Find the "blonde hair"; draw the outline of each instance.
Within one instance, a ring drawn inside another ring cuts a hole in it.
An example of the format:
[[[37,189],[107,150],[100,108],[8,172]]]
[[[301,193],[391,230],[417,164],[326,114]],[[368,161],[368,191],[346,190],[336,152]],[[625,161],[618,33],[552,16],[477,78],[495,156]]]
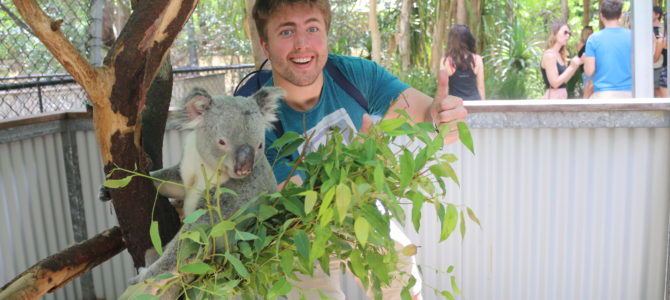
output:
[[[570,29],[569,25],[567,23],[563,22],[556,22],[552,24],[552,25],[546,46],[545,50],[549,50],[550,49],[556,44],[557,40],[557,36],[559,32],[560,29],[564,26],[568,27],[568,31]],[[565,63],[566,60],[568,55],[566,45],[564,45],[559,49],[559,54],[562,58]]]

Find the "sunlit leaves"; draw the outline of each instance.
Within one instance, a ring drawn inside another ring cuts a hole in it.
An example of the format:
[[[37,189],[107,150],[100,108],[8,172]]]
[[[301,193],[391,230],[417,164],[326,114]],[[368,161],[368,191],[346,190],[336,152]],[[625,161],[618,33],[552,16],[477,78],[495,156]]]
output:
[[[335,204],[337,209],[338,215],[338,220],[340,224],[343,222],[347,214],[347,211],[351,202],[351,191],[347,185],[343,184],[339,184],[336,189],[336,199]]]
[[[364,247],[367,242],[370,229],[370,226],[366,219],[362,217],[358,217],[355,221],[354,226],[354,231],[356,236],[360,243],[361,243]]]

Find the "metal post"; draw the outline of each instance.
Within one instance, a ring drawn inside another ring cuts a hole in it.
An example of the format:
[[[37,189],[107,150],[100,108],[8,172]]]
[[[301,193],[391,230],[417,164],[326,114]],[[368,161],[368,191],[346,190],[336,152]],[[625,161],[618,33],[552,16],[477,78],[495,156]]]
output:
[[[89,29],[89,35],[90,37],[87,44],[89,49],[89,60],[94,66],[98,66],[102,65],[103,58],[102,53],[102,42],[103,20],[103,12],[104,8],[105,0],[93,0],[90,7],[89,12],[91,21]]]
[[[651,0],[633,0],[631,4],[632,22],[632,37],[633,45],[632,49],[633,69],[633,94],[635,98],[653,98],[653,44],[652,18],[653,20],[652,10],[653,4]]]
[[[44,112],[42,94],[40,82],[40,77],[37,77],[36,84],[38,91],[38,99],[40,111],[40,113],[42,113]]]
[[[71,219],[75,241],[79,243],[88,239],[87,228],[83,198],[80,170],[79,165],[75,132],[67,119],[61,136],[65,168]],[[88,272],[79,277],[82,291],[82,299],[91,300],[96,300],[92,273]]]
[[[188,40],[187,45],[188,43],[189,61],[189,66],[194,67],[199,65],[197,50],[198,44],[195,29],[194,19],[192,15],[187,24]]]

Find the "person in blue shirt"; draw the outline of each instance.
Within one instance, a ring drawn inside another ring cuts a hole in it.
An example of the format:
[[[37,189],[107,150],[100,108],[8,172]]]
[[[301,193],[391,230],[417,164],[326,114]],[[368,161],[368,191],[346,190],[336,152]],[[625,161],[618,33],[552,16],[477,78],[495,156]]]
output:
[[[632,38],[630,30],[620,26],[619,19],[622,13],[622,9],[623,3],[619,0],[605,0],[600,5],[600,11],[599,16],[605,28],[591,35],[586,44],[586,48],[583,60],[585,73],[589,76],[593,76],[594,92],[591,98],[632,98],[632,60],[631,56]]]
[[[338,126],[342,132],[357,131],[365,132],[373,122],[381,119],[398,117],[396,110],[401,109],[408,113],[416,122],[432,122],[437,125],[450,124],[453,131],[445,138],[445,143],[451,143],[458,139],[456,122],[465,120],[467,113],[461,98],[447,96],[448,75],[442,72],[438,81],[438,90],[434,99],[402,82],[376,63],[363,59],[329,54],[327,41],[331,20],[330,6],[327,0],[257,0],[253,9],[253,15],[260,38],[261,46],[272,67],[272,78],[263,84],[282,87],[286,92],[286,96],[280,103],[278,115],[283,132],[293,131],[306,135],[314,136],[309,150],[314,150],[325,138],[325,131]],[[335,299],[343,299],[344,295],[340,287],[339,262],[335,261],[331,263],[331,275],[317,274],[313,277],[304,276],[300,277],[302,286],[308,299],[319,299],[319,293]],[[366,109],[336,82],[333,73],[326,68],[327,63],[333,64],[342,74],[362,95],[367,105]],[[291,168],[281,161],[274,164],[275,175],[280,188],[289,181],[300,184],[304,181],[300,174],[287,178]],[[399,299],[403,282],[384,290],[384,299]],[[266,136],[266,145],[270,146],[277,137],[274,131],[267,131]],[[270,149],[266,153],[271,164],[275,162],[277,153]],[[294,289],[289,299],[299,298]],[[403,237],[396,237],[397,243],[403,243]],[[297,153],[286,160],[295,160]]]

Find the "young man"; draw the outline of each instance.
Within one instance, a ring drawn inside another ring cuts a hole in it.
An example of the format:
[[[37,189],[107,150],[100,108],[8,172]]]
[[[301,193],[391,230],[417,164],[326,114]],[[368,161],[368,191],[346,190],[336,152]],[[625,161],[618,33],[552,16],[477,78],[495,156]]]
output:
[[[368,130],[371,123],[381,119],[398,117],[394,110],[401,109],[405,111],[417,122],[432,122],[437,125],[450,123],[452,131],[444,140],[449,144],[457,139],[456,122],[464,121],[467,113],[460,98],[447,97],[445,88],[448,84],[448,76],[441,76],[437,96],[433,99],[407,85],[375,63],[363,59],[329,54],[327,42],[331,18],[330,6],[327,0],[257,0],[252,12],[260,36],[262,49],[272,64],[272,78],[263,84],[283,87],[287,96],[281,101],[278,114],[283,132],[293,131],[313,137],[310,150],[315,150],[319,143],[325,142],[325,131],[335,126],[341,128],[343,133]],[[331,263],[331,277],[316,271],[314,278],[303,276],[300,283],[293,283],[305,289],[308,298],[319,299],[319,292],[334,299],[343,299],[344,295],[340,288],[339,261]],[[283,162],[297,159],[297,151],[292,157],[281,160],[274,165],[274,171],[281,188],[289,180],[301,185],[304,173],[287,178],[292,168]],[[385,290],[384,299],[399,299],[403,282],[398,282],[395,286]],[[343,76],[362,96],[364,103],[354,97],[341,82]],[[271,145],[278,137],[276,132],[269,130],[266,134],[266,145]],[[269,161],[274,164],[277,155],[276,151],[266,150]],[[294,293],[288,297],[296,300],[299,293]]]
[[[632,39],[630,30],[620,26],[619,21],[622,11],[623,3],[619,0],[605,0],[601,3],[599,16],[605,27],[605,28],[591,35],[586,44],[586,49],[584,59],[584,68],[586,75],[593,76],[594,89],[594,93],[591,98],[628,98],[632,97],[632,68],[631,51]]]

